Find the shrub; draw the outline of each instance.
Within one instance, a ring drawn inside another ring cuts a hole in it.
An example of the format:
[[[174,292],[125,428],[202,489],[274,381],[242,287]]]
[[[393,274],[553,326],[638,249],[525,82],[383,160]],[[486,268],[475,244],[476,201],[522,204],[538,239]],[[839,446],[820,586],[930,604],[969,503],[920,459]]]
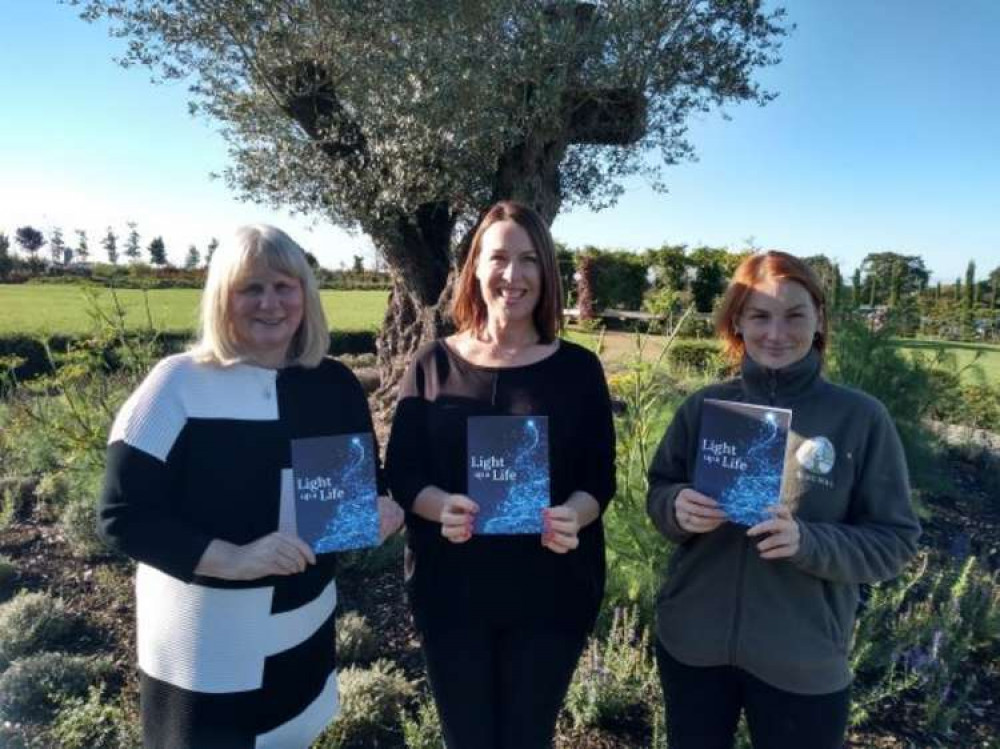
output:
[[[0,719],[15,722],[40,723],[50,721],[54,716],[60,700],[86,694],[91,684],[107,677],[113,668],[109,660],[78,656],[52,652],[33,655],[16,660],[0,677]]]
[[[720,343],[712,338],[708,340],[680,340],[673,343],[667,356],[668,363],[675,369],[700,372],[713,377],[723,376],[728,371],[728,366],[722,356]]]
[[[17,566],[7,556],[0,554],[0,595],[10,587],[11,587],[18,574]]]
[[[933,557],[923,554],[897,580],[873,586],[855,632],[856,645],[850,660],[857,677],[853,691],[851,725],[865,724],[876,710],[890,704],[905,692],[911,704],[916,704],[919,729],[928,733],[946,735],[953,724],[969,710],[965,699],[976,685],[977,677],[968,667],[969,662],[981,656],[995,661],[1000,630],[1000,588],[995,577],[977,568],[974,556],[958,561],[945,557]]]
[[[48,734],[61,749],[142,749],[141,727],[136,715],[128,708],[123,700],[107,701],[102,687],[91,686],[85,697],[76,696],[64,698],[58,705],[58,711]]]
[[[315,749],[346,749],[376,746],[389,740],[400,732],[400,715],[405,704],[414,697],[415,687],[394,664],[385,660],[378,660],[368,669],[349,667],[339,673],[341,708],[338,718],[319,740]]]
[[[0,670],[9,666],[15,659],[42,651],[57,650],[65,645],[76,624],[75,618],[67,612],[61,600],[39,592],[24,592],[0,606]]]
[[[66,504],[69,491],[69,483],[67,475],[60,471],[53,471],[42,476],[35,488],[34,495],[36,512],[40,512],[44,516],[58,516],[58,509]]]
[[[632,723],[648,724],[661,703],[659,682],[648,637],[649,630],[639,623],[637,609],[615,609],[613,622],[603,645],[598,640],[591,640],[572,681],[566,700],[565,711],[576,728],[600,728],[611,729]]]
[[[681,397],[678,387],[660,371],[662,359],[649,365],[641,361],[641,339],[636,343],[640,351],[625,371],[614,376],[610,382],[613,397],[623,405],[616,422],[616,462],[617,492],[604,518],[607,539],[608,571],[605,605],[602,609],[602,618],[619,605],[638,606],[641,620],[651,623],[656,593],[672,547],[647,520],[645,508],[650,460]]]
[[[340,616],[337,621],[336,646],[338,661],[351,665],[355,665],[367,663],[374,659],[378,652],[378,639],[365,617],[354,611],[349,611]]]
[[[83,559],[95,559],[110,554],[111,550],[98,534],[96,524],[96,493],[89,495],[73,495],[62,510],[59,519],[59,526],[74,556]]]
[[[405,746],[409,749],[443,749],[444,745],[439,715],[433,700],[429,698],[424,698],[420,702],[413,718],[404,710],[401,716],[401,722]]]

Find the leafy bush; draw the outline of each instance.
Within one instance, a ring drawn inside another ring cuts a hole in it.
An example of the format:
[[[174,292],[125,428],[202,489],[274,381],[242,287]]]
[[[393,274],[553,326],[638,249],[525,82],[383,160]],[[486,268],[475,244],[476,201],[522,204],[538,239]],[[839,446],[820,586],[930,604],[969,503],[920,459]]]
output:
[[[667,360],[670,366],[676,370],[687,371],[694,370],[713,377],[722,377],[728,370],[728,366],[722,356],[721,347],[718,341],[714,339],[706,340],[680,340],[673,343],[667,356]]]
[[[48,734],[61,749],[142,749],[141,727],[138,718],[122,699],[108,701],[102,688],[98,686],[91,686],[85,697],[75,696],[65,698],[58,703],[57,714]]]
[[[354,665],[367,663],[374,659],[378,652],[378,640],[373,630],[363,615],[353,611],[349,611],[338,617],[337,623],[336,646],[338,661],[348,664]]]
[[[315,749],[347,749],[377,746],[382,742],[389,741],[401,731],[400,717],[405,704],[415,696],[415,687],[393,663],[379,659],[368,669],[352,667],[342,670],[339,675],[341,710],[337,719],[318,741]]]
[[[401,716],[401,722],[405,746],[409,749],[444,749],[444,744],[439,715],[436,707],[432,699],[425,697],[418,705],[415,715],[412,717],[404,710]]]
[[[67,655],[63,653],[50,652],[33,655],[16,660],[0,677],[0,719],[15,722],[41,723],[49,721],[54,717],[60,701],[69,697],[85,695],[92,684],[107,677],[112,672],[112,665],[109,659]]]
[[[61,511],[59,518],[59,526],[74,556],[83,559],[94,559],[111,554],[111,550],[97,533],[96,520],[97,509],[96,505],[97,491],[90,493],[76,494],[72,495]]]
[[[649,642],[649,629],[639,623],[637,609],[615,609],[613,622],[603,645],[598,640],[591,640],[572,681],[566,700],[565,710],[575,728],[596,727],[610,729],[633,722],[648,724],[661,704],[659,681]]]
[[[0,554],[0,595],[10,587],[17,576],[18,572],[16,565],[5,555]]]
[[[67,610],[61,600],[39,592],[24,592],[0,606],[0,670],[9,666],[15,659],[42,651],[58,650],[64,646],[75,628],[76,620]]]
[[[594,302],[598,310],[613,308],[632,310],[639,310],[647,283],[646,275],[647,271],[646,265],[642,257],[632,252],[601,250],[588,246],[577,257],[592,257],[592,283]]]
[[[608,379],[612,395],[623,407],[616,420],[616,461],[617,493],[603,519],[607,539],[608,571],[605,604],[602,608],[602,627],[607,625],[606,616],[618,606],[638,606],[641,621],[652,622],[655,597],[672,547],[648,521],[645,510],[650,460],[682,395],[676,383],[668,379],[662,372],[662,361],[674,344],[668,343],[660,359],[652,364],[643,363],[641,353],[642,339],[638,340],[639,351],[626,370]]]

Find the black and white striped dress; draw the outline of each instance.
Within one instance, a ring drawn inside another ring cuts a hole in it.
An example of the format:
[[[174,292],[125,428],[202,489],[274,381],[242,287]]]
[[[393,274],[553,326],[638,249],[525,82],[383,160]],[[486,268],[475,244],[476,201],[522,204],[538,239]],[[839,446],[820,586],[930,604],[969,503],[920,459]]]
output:
[[[334,640],[334,611],[337,599],[333,555],[323,555],[302,574],[236,582],[195,575],[194,569],[212,538],[243,545],[278,529],[294,530],[290,452],[291,438],[371,431],[371,419],[362,389],[349,369],[329,358],[313,369],[295,367],[278,371],[241,364],[225,367],[200,363],[186,353],[162,360],[120,410],[109,439],[106,479],[99,510],[99,527],[106,540],[139,562],[136,577],[138,655],[145,746],[194,749],[250,749],[307,747],[338,712]]]

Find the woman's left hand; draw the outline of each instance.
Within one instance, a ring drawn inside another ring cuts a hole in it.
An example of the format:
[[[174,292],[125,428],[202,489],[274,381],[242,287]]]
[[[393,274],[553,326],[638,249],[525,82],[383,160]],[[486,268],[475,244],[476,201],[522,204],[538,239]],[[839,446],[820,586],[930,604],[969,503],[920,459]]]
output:
[[[792,557],[798,552],[800,545],[800,531],[798,523],[787,506],[782,504],[768,508],[775,516],[752,527],[746,532],[749,537],[767,536],[756,545],[762,559],[778,559]]]
[[[564,504],[546,508],[543,512],[544,529],[541,540],[543,546],[556,553],[563,554],[577,548],[579,544],[578,534],[580,527],[580,519],[578,511],[573,507]]]
[[[393,500],[387,496],[377,496],[377,502],[380,528],[379,531],[379,537],[380,543],[385,541],[389,537],[399,530],[404,520],[404,512],[400,506]]]

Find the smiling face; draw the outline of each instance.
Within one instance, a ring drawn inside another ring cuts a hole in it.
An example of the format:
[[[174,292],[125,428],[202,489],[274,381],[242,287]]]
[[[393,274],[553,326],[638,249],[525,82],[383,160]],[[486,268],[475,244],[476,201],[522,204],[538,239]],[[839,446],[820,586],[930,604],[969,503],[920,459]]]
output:
[[[502,220],[491,225],[483,234],[475,272],[490,319],[503,323],[530,321],[541,294],[542,276],[539,256],[527,232],[513,220]]]
[[[798,282],[785,279],[766,278],[756,284],[747,298],[741,314],[736,321],[736,327],[742,335],[747,355],[758,364],[769,369],[780,369],[803,359],[813,346],[814,338],[821,325],[822,317],[807,289]]]
[[[276,271],[261,263],[256,263],[234,285],[230,293],[229,313],[235,335],[244,356],[264,366],[281,366],[285,361],[292,341],[303,319],[304,297],[302,284],[299,279]]]

